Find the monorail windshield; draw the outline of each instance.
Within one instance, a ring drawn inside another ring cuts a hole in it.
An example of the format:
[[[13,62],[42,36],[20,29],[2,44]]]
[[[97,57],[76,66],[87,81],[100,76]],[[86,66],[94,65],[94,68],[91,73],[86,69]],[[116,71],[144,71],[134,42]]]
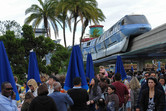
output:
[[[149,24],[145,16],[141,15],[137,16],[139,15],[133,15],[131,16],[126,16],[124,20],[122,21],[122,25],[135,24]]]

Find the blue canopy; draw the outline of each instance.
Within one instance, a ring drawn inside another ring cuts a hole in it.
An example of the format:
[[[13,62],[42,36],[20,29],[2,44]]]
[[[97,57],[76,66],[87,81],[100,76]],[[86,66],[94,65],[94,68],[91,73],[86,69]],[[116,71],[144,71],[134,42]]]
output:
[[[115,70],[115,75],[117,72],[121,74],[122,81],[123,80],[127,78],[126,76],[126,73],[124,69],[123,63],[121,57],[122,56],[117,56],[117,58]]]
[[[91,79],[95,77],[94,74],[94,68],[91,54],[89,52],[87,56],[86,67],[86,78],[87,76],[90,80],[91,82]]]
[[[34,52],[30,52],[29,62],[28,71],[28,76],[27,81],[31,79],[35,79],[37,83],[41,83],[39,72],[38,64],[36,56],[36,53]],[[26,87],[26,91],[28,91],[29,87]]]
[[[8,58],[4,45],[2,41],[0,41],[0,86],[1,88],[1,84],[6,81],[10,82],[13,88],[13,90],[16,94],[16,100],[19,100],[19,95],[16,85],[13,75],[12,70],[10,66],[10,62],[9,62]],[[1,93],[1,89],[0,87],[0,91]]]
[[[82,81],[81,84],[82,82],[82,88],[87,89],[88,91],[88,87],[84,71],[84,67],[82,58],[82,54],[79,46],[77,45],[72,48],[72,52],[71,54],[69,63],[66,77],[64,87],[65,91],[66,90],[73,88],[73,79],[76,77],[80,77]]]

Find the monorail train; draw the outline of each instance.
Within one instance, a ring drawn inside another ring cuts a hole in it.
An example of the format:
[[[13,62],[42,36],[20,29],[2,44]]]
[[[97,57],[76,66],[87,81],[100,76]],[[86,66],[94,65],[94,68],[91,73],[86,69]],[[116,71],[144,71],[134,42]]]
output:
[[[129,42],[129,40],[131,37],[135,37],[142,34],[147,32],[151,30],[151,26],[144,15],[127,15],[122,18],[115,24],[101,35],[101,36],[92,40],[86,42],[82,42],[82,48],[81,46],[83,56],[83,60],[86,61],[87,55],[89,53],[91,53],[93,61],[94,60],[98,59],[117,53],[124,52],[127,50]]]

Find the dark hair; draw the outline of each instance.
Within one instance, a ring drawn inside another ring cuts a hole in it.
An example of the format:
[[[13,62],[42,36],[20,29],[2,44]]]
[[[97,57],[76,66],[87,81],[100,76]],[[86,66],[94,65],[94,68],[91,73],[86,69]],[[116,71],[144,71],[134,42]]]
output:
[[[106,78],[100,78],[101,83],[102,82],[105,82]]]
[[[152,73],[156,74],[156,72],[154,71],[150,71],[149,74],[150,76]]]
[[[147,85],[149,80],[153,80],[154,82],[154,84],[155,82],[157,86],[158,82],[157,79],[153,77],[149,77],[147,80]]]
[[[32,92],[31,92],[27,92],[25,95],[25,99],[35,98],[34,97]]]
[[[73,84],[75,85],[79,85],[81,82],[81,78],[79,77],[75,77],[73,80]]]
[[[14,78],[15,82],[19,80],[18,79],[15,75]]]
[[[103,98],[99,98],[96,102],[96,104],[99,108],[100,111],[108,111],[106,109],[105,100]]]
[[[55,81],[59,81],[54,75],[50,75],[49,78],[51,78]]]
[[[41,84],[37,90],[38,96],[47,95],[48,93],[48,89],[46,85],[47,84],[42,84],[42,86]]]
[[[165,81],[165,78],[162,74],[160,77],[159,75],[158,82],[160,79],[164,79]]]
[[[115,79],[116,81],[120,81],[121,79],[121,74],[120,73],[116,73],[115,75]]]
[[[108,85],[108,87],[110,87],[113,91],[114,89],[114,93],[116,93],[116,87],[113,85]]]
[[[94,79],[95,83],[95,85],[94,86],[92,90],[92,87],[92,85],[90,85],[89,90],[89,94],[93,89],[93,96],[97,96],[97,88],[99,80],[96,78],[91,78]]]
[[[144,77],[146,73],[147,74],[148,74],[149,77],[149,73],[148,72],[144,72]]]
[[[86,78],[87,83],[91,82],[90,81],[89,77],[86,77]]]
[[[25,95],[25,100],[23,101],[27,102],[31,102],[34,98],[34,96],[32,92],[27,92]]]
[[[6,81],[2,83],[1,86],[1,91],[6,88],[5,85],[8,84],[12,84],[10,82]]]

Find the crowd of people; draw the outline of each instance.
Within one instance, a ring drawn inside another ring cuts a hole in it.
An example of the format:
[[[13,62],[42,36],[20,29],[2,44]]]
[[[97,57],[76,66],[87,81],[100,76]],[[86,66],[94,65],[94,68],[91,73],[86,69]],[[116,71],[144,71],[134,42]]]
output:
[[[166,83],[165,85],[166,76],[165,71],[157,73],[154,71],[144,71],[137,73],[127,73],[127,78],[123,81],[122,81],[120,72],[115,74],[111,72],[106,71],[103,66],[99,66],[99,74],[97,74],[90,81],[88,77],[87,80],[89,86],[88,90],[81,88],[81,78],[76,76],[73,80],[73,84],[74,84],[73,88],[66,91],[63,89],[64,83],[64,77],[57,77],[52,75],[47,79],[42,80],[42,83],[38,84],[34,79],[31,79],[24,84],[24,89],[26,89],[26,83],[29,90],[27,91],[21,91],[21,86],[16,82],[17,89],[20,93],[21,103],[20,105],[15,99],[15,94],[12,87],[11,83],[7,82],[2,83],[1,87],[0,102],[0,111],[19,111],[17,110],[24,111],[166,111],[165,97],[166,93]],[[17,79],[15,76],[15,82]]]

